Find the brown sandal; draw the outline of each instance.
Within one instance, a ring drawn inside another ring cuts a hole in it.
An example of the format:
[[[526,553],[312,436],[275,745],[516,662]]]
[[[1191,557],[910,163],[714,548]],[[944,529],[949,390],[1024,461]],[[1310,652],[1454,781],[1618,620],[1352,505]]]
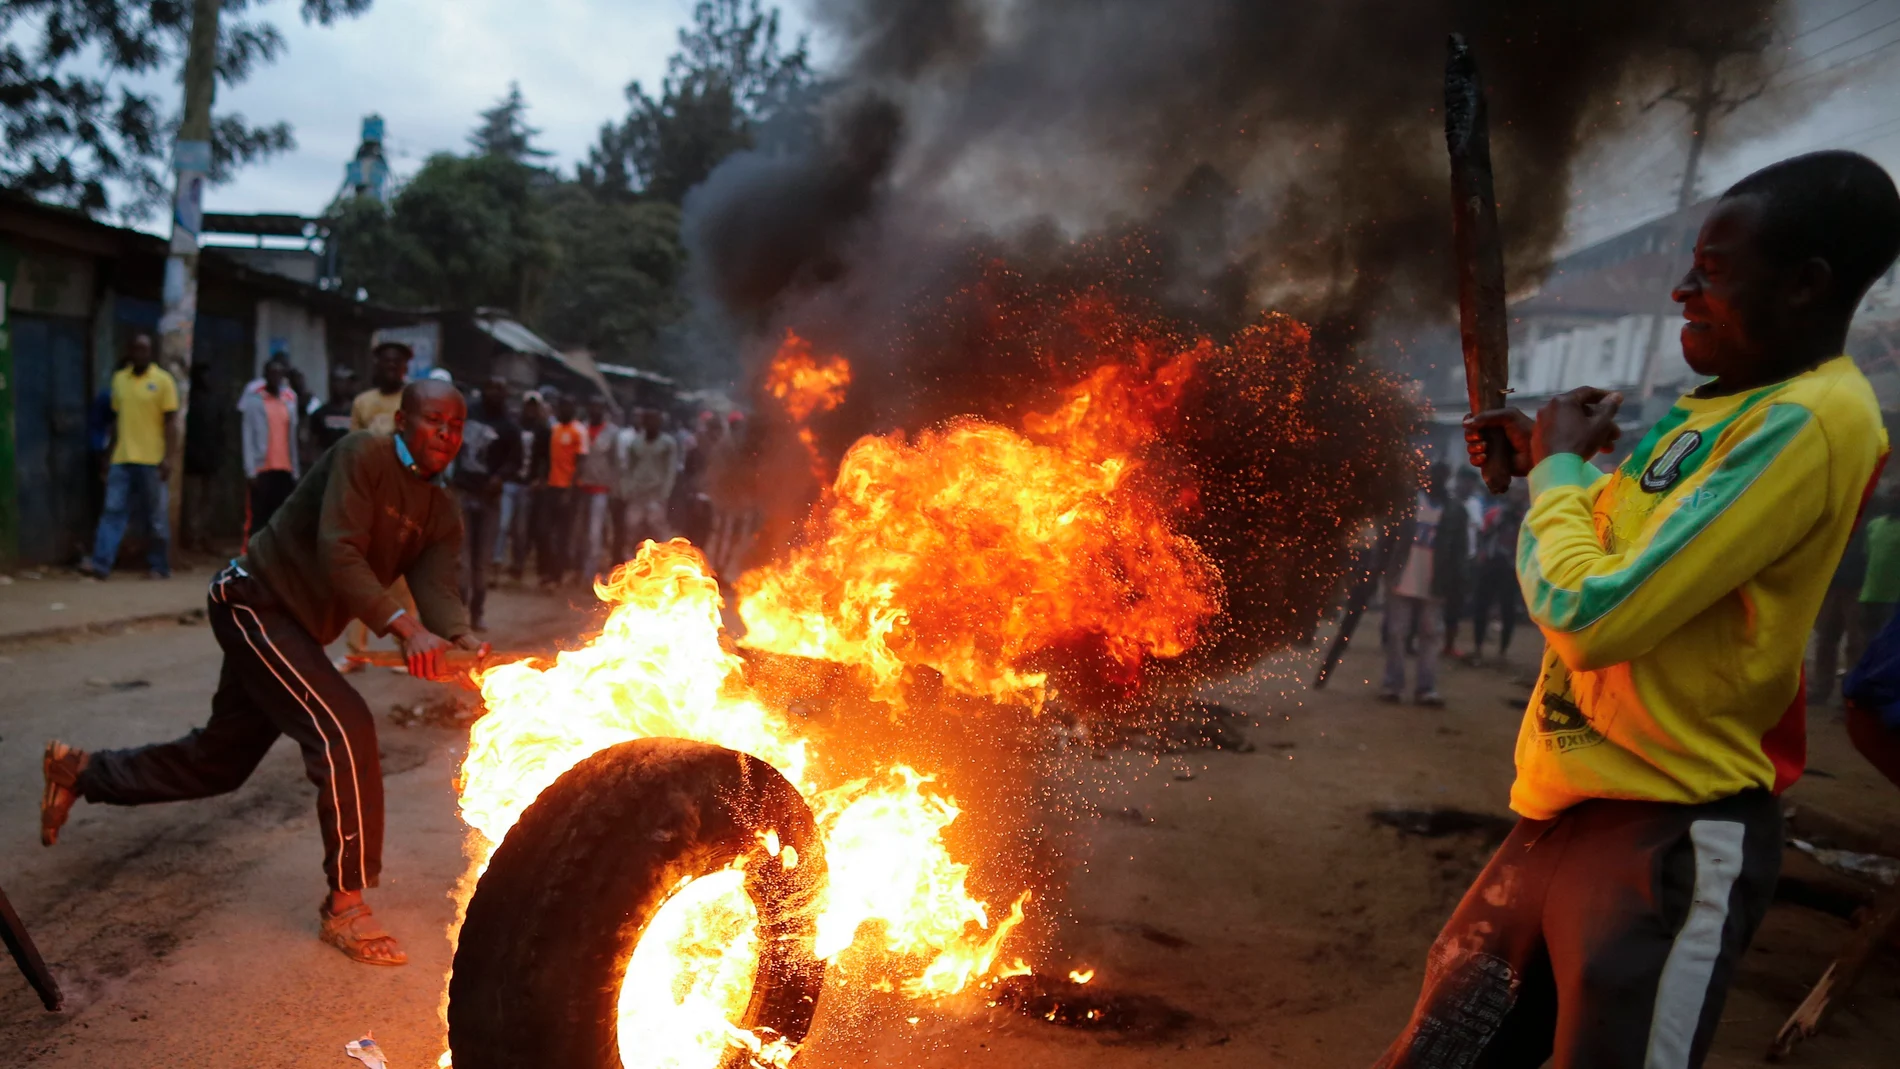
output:
[[[78,797],[77,779],[90,760],[86,753],[54,740],[48,743],[43,758],[44,787],[40,807],[41,838],[43,846],[53,846]]]
[[[320,906],[320,938],[326,943],[335,946],[354,961],[372,965],[395,966],[406,964],[407,957],[390,934],[377,923],[366,903],[359,903],[333,915],[325,906]],[[387,953],[382,956],[371,954],[371,947],[387,947]]]

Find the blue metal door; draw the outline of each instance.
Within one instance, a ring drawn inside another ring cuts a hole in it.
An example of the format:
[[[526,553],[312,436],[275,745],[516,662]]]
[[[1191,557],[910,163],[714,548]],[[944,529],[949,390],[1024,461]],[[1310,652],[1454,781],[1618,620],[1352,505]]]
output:
[[[19,558],[23,564],[67,563],[88,542],[89,492],[96,479],[87,469],[87,323],[83,320],[14,313],[12,325],[16,434],[16,467],[20,515]]]

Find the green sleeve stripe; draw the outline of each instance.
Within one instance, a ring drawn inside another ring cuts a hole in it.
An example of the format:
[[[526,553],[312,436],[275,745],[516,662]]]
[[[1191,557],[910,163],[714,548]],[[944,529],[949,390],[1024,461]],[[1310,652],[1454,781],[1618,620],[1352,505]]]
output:
[[[1771,406],[1760,429],[1736,445],[1698,488],[1693,502],[1679,502],[1651,539],[1625,567],[1612,574],[1588,576],[1575,591],[1547,582],[1537,564],[1537,540],[1530,524],[1524,526],[1517,565],[1532,618],[1556,631],[1571,632],[1587,629],[1606,616],[1675,557],[1740,499],[1813,419],[1805,407],[1790,404]]]
[[[1777,387],[1766,387],[1751,394],[1727,416],[1713,424],[1705,431],[1703,443],[1678,467],[1677,482],[1692,476],[1712,454],[1715,444],[1729,427],[1776,391]]]
[[[1755,391],[1747,396],[1725,417],[1704,430],[1702,444],[1678,466],[1678,480],[1692,475],[1713,451],[1713,446],[1724,430],[1776,391],[1779,386],[1770,386]],[[1654,426],[1620,467],[1621,472],[1633,478],[1640,476],[1650,463],[1659,444],[1690,418],[1692,413],[1678,405],[1674,407]]]
[[[1573,453],[1554,453],[1538,464],[1529,474],[1528,480],[1531,497],[1533,502],[1547,490],[1561,486],[1590,487],[1601,477],[1601,472],[1580,455]]]

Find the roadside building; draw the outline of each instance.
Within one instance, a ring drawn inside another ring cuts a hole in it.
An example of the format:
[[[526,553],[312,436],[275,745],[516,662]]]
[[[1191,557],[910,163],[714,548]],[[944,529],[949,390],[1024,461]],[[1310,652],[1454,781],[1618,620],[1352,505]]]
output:
[[[167,243],[160,237],[99,222],[81,214],[14,195],[0,194],[0,409],[0,567],[68,564],[89,541],[98,506],[98,477],[87,430],[90,411],[135,332],[157,330]],[[376,329],[414,323],[418,316],[348,299],[304,279],[259,267],[253,249],[237,254],[212,245],[202,257],[190,405],[228,412],[271,355],[282,352],[315,391],[323,390],[332,360],[366,369],[369,340]],[[244,481],[239,457],[239,420],[230,417],[210,424],[224,448],[209,451],[217,472],[194,481],[180,508],[191,509],[195,530],[213,541],[234,544],[243,522]],[[272,255],[273,267],[291,267],[298,258]]]

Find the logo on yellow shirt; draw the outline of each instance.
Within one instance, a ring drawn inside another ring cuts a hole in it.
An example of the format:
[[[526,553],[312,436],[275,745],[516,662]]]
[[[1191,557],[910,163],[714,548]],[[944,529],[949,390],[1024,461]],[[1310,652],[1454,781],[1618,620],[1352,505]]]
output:
[[[1664,452],[1656,457],[1640,477],[1639,485],[1645,491],[1651,493],[1661,493],[1674,484],[1680,476],[1683,463],[1703,441],[1700,431],[1690,429],[1679,435]]]
[[[1604,738],[1577,703],[1569,672],[1555,652],[1546,649],[1539,693],[1534,697],[1537,732],[1546,751],[1566,752],[1602,744]]]

